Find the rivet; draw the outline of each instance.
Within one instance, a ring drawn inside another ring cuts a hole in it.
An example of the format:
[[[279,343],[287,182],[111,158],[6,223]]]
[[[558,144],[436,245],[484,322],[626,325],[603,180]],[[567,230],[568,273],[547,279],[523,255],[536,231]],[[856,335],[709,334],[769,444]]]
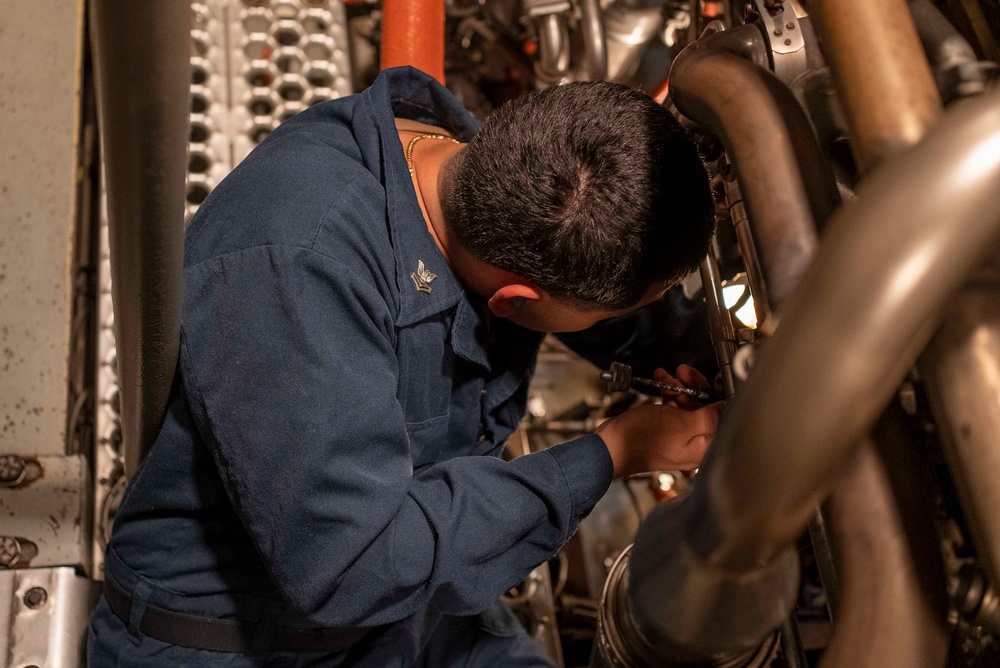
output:
[[[792,44],[792,40],[790,39],[785,39],[784,44],[789,46]]]
[[[790,30],[794,30],[795,29],[795,25],[793,22],[789,22],[786,24],[786,28]]]
[[[781,28],[779,27],[774,30],[774,34],[775,36],[779,36],[783,34],[783,32]]]
[[[47,600],[47,593],[45,589],[40,587],[33,587],[26,592],[22,600],[27,608],[34,610],[38,609],[44,606]]]

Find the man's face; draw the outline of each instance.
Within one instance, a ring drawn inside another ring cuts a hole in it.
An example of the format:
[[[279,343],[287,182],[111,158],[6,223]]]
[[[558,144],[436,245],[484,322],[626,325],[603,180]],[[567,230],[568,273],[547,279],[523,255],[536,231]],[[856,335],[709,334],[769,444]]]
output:
[[[541,300],[529,300],[509,316],[509,320],[520,326],[539,332],[560,333],[582,331],[605,319],[629,314],[661,298],[665,293],[667,288],[661,285],[651,288],[640,302],[631,307],[617,310],[598,310],[576,306],[561,300],[547,297]]]

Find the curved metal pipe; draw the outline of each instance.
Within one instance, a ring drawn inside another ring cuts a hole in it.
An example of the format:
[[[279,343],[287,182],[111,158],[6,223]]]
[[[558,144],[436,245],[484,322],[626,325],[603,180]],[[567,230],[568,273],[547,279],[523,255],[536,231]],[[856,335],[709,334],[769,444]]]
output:
[[[160,430],[166,410],[178,357],[190,71],[190,6],[170,0],[93,0],[90,10],[97,98],[107,194],[111,268],[125,466],[127,474],[133,473]]]
[[[772,305],[777,308],[799,282],[817,247],[816,225],[826,219],[840,202],[829,164],[818,145],[808,121],[791,92],[770,72],[755,63],[767,63],[767,51],[763,36],[754,24],[711,35],[689,46],[675,59],[670,72],[670,96],[680,112],[720,136],[733,164],[751,220]]]
[[[782,623],[795,597],[794,555],[789,549],[870,429],[931,334],[940,310],[997,236],[1000,225],[1000,99],[999,91],[957,104],[919,145],[876,170],[859,188],[858,197],[834,214],[815,259],[783,313],[781,326],[763,349],[754,372],[725,416],[691,494],[680,503],[656,507],[638,532],[633,552],[629,602],[632,615],[644,637],[707,653],[745,649]],[[816,341],[823,341],[823,354],[817,354]]]
[[[917,142],[934,122],[941,108],[941,99],[909,13],[906,0],[810,0],[811,18],[818,23],[822,49],[828,63],[833,70],[860,164],[866,169],[883,159]]]

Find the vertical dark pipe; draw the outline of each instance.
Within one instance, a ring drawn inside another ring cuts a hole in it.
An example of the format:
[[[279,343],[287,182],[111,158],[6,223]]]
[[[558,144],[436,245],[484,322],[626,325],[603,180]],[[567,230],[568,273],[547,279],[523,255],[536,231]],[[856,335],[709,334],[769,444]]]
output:
[[[822,660],[822,667],[880,668],[886,666],[905,666],[909,668],[940,668],[945,665],[950,633],[946,622],[947,605],[944,568],[936,536],[933,505],[927,495],[930,484],[921,484],[922,462],[917,461],[911,435],[904,433],[897,410],[891,409],[875,429],[874,442],[867,443],[827,502],[839,569],[843,572],[841,613],[835,620],[835,634]]]
[[[158,434],[166,409],[178,355],[184,200],[189,100],[190,4],[176,0],[91,0],[90,13],[100,130],[105,167],[115,325],[126,471],[132,473]]]

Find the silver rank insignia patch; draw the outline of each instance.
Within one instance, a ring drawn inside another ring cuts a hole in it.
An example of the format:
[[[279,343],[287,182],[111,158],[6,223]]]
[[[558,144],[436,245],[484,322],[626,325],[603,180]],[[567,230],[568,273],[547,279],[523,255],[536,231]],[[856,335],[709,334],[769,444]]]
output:
[[[437,278],[437,275],[425,268],[424,264],[422,260],[418,260],[418,266],[416,272],[411,273],[411,277],[417,291],[430,294],[432,290],[430,283]]]

